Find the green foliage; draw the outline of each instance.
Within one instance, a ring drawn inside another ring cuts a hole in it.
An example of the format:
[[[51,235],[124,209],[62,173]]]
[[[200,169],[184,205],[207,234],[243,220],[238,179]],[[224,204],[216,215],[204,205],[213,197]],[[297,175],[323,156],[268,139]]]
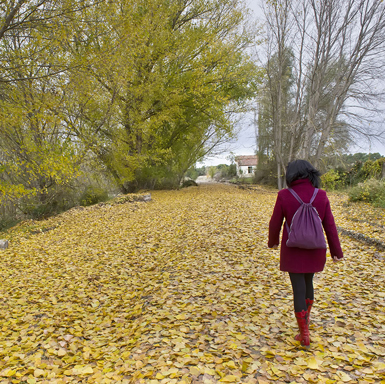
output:
[[[182,188],[184,188],[194,186],[198,186],[198,185],[194,180],[190,179],[188,180],[184,180],[182,184]]]
[[[321,178],[325,188],[331,190],[352,187],[369,179],[381,179],[383,170],[383,165],[385,161],[385,158],[378,154],[371,155],[362,153],[352,155],[345,155],[340,157],[336,162],[339,165],[328,170]],[[356,159],[366,159],[365,163]],[[343,163],[346,159],[347,163]]]
[[[77,201],[76,191],[68,185],[64,186],[55,185],[55,187],[42,191],[34,195],[25,196],[17,201],[17,207],[22,213],[24,218],[28,218],[37,219],[50,216],[64,211],[78,204]]]
[[[108,200],[109,196],[107,191],[99,187],[97,187],[90,185],[92,186],[88,186],[80,197],[79,201],[81,206],[88,206],[96,204],[100,202],[103,202]]]
[[[322,184],[325,189],[331,191],[333,191],[340,186],[341,186],[341,179],[339,174],[336,170],[332,169],[326,173],[321,176]]]
[[[3,215],[1,216],[0,217],[0,232],[4,231],[12,227],[18,223],[20,221],[13,216],[9,215]]]
[[[236,169],[236,164],[233,163],[229,165],[225,164],[221,164],[217,166],[217,169],[220,173],[220,177],[224,179],[227,179],[232,178],[237,176]]]
[[[242,184],[252,184],[254,183],[253,178],[249,177],[242,177],[238,179],[238,182]]]
[[[0,52],[2,59],[0,70],[0,203],[11,200],[24,217],[46,216],[80,203],[88,205],[105,199],[109,188],[84,178],[84,166],[92,159],[92,174],[109,175],[120,191],[126,193],[141,189],[178,188],[188,169],[218,145],[233,137],[237,113],[249,110],[248,101],[255,96],[261,73],[244,49],[254,42],[255,31],[247,25],[247,14],[242,0],[193,0],[189,2],[154,0],[103,2],[67,0],[63,2],[42,2],[33,7],[28,1],[7,20],[8,6],[0,9],[0,16],[4,18],[0,34]]]
[[[363,164],[364,163],[368,160],[376,161],[377,160],[382,158],[382,155],[379,153],[374,153],[370,154],[366,153],[356,153],[354,154],[345,154],[341,156],[341,162],[347,166],[354,166],[355,163],[359,162]]]
[[[211,166],[210,168],[209,166],[208,175],[209,175],[211,179],[213,179],[217,171],[217,168],[215,166]]]
[[[276,166],[275,162],[271,161],[267,161],[263,166],[259,163],[258,162],[258,167],[254,175],[253,180],[254,184],[259,184],[271,186],[276,186],[277,184],[277,173]]]
[[[240,32],[245,19],[241,1],[233,0],[200,2],[195,0],[188,6],[182,2],[157,1],[143,1],[140,8],[128,1],[123,1],[118,11],[114,3],[103,4],[99,15],[98,33],[94,34],[92,44],[85,44],[80,47],[82,55],[91,63],[85,71],[80,71],[74,79],[73,88],[78,100],[76,115],[83,115],[86,123],[76,129],[83,143],[90,146],[100,161],[113,175],[123,193],[151,185],[165,185],[178,186],[181,179],[188,169],[218,144],[232,137],[235,123],[234,112],[247,111],[247,101],[254,96],[260,74],[254,63],[239,49],[251,42],[252,35],[246,27]],[[75,22],[73,29],[81,29]],[[110,60],[105,60],[107,50]]]
[[[202,176],[206,175],[206,167],[202,166],[204,167],[197,168],[195,167],[191,167],[187,170],[186,175],[186,177],[188,177],[194,180],[195,180],[200,176]]]
[[[362,167],[361,172],[365,179],[370,178],[374,178],[378,179],[381,177],[383,164],[385,162],[385,158],[380,158],[374,161],[370,159],[365,162]]]
[[[371,203],[376,206],[385,208],[385,181],[373,179],[369,179],[365,181],[352,188],[349,193],[349,197],[350,201],[361,201]]]

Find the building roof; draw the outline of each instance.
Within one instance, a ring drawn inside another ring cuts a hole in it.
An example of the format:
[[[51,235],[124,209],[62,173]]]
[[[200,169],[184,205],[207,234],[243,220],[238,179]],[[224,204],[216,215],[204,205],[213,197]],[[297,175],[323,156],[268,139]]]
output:
[[[254,155],[250,155],[246,156],[239,156],[235,157],[235,161],[238,165],[239,166],[256,166],[258,163],[258,157]]]

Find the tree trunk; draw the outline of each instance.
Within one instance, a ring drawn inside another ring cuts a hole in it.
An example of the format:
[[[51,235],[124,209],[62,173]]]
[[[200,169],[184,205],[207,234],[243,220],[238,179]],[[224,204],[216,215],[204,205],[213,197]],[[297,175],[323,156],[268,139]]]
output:
[[[277,177],[278,175],[277,179],[278,183],[277,184],[278,189],[281,190],[282,188],[281,170],[281,165],[279,161],[277,159]]]

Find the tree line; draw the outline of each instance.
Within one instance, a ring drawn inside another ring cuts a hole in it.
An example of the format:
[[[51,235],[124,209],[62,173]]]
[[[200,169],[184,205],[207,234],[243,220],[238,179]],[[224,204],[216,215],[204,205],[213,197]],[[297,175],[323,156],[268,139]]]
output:
[[[113,185],[123,194],[145,188],[176,187],[192,165],[233,136],[238,114],[249,109],[262,73],[245,49],[255,43],[255,26],[250,22],[244,0],[126,0],[108,1],[86,0],[5,0],[0,5],[0,197],[3,204],[17,204],[19,210],[26,212],[32,207],[70,204],[69,197],[77,189],[92,181]]]
[[[3,0],[0,5],[0,195],[2,213],[40,214],[78,204],[82,199],[94,201],[104,187],[125,193],[142,189],[178,187],[188,169],[234,136],[239,114],[248,111],[257,100],[258,152],[260,168],[270,170],[274,165],[280,189],[284,184],[284,169],[288,161],[301,157],[321,167],[324,159],[343,151],[361,134],[378,138],[375,118],[382,95],[381,79],[383,75],[385,4],[379,0],[260,0],[265,18],[259,30],[250,18],[245,0]],[[260,65],[251,57],[249,48],[257,45],[264,48]]]
[[[288,162],[296,158],[303,158],[322,168],[325,158],[346,152],[352,144],[362,140],[364,136],[370,139],[383,137],[382,121],[378,118],[383,97],[383,89],[385,34],[385,3],[380,0],[272,0],[263,2],[265,44],[263,53],[265,74],[264,81],[258,96],[257,141],[260,168],[270,169],[269,165],[274,164],[278,178],[278,187],[283,188],[285,167]]]

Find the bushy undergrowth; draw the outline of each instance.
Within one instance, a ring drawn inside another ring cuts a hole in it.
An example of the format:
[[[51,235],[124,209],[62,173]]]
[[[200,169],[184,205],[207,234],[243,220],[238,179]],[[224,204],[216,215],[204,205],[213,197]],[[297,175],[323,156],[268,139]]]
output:
[[[255,180],[253,180],[255,184],[260,184],[275,187],[277,186],[277,173],[276,164],[273,162],[269,162],[267,163],[259,166],[253,178]]]
[[[376,206],[385,208],[385,180],[370,179],[365,181],[350,189],[349,194],[349,199],[354,202],[359,201],[367,202],[372,204]]]
[[[91,185],[86,188],[83,193],[80,197],[80,205],[84,206],[88,206],[102,202],[106,201],[109,197],[108,193],[105,189]]]
[[[21,221],[29,219],[42,219],[60,213],[78,205],[88,206],[109,200],[109,195],[114,195],[117,191],[112,187],[109,179],[99,176],[97,179],[94,174],[84,172],[84,174],[76,179],[65,185],[54,185],[37,193],[14,200],[3,201],[0,211],[0,231],[6,230]]]
[[[326,173],[321,176],[322,184],[323,188],[327,190],[333,191],[337,188],[341,186],[341,180],[340,176],[336,170],[332,169]]]
[[[383,176],[383,169],[385,161],[385,156],[375,160],[368,159],[365,162],[357,161],[352,165],[348,166],[341,166],[330,169],[322,175],[322,179],[323,187],[328,190],[335,190],[353,187],[370,179],[375,179],[380,180]]]
[[[8,215],[2,215],[0,218],[0,232],[3,231],[7,230],[7,229],[12,227],[18,223],[20,221]]]

